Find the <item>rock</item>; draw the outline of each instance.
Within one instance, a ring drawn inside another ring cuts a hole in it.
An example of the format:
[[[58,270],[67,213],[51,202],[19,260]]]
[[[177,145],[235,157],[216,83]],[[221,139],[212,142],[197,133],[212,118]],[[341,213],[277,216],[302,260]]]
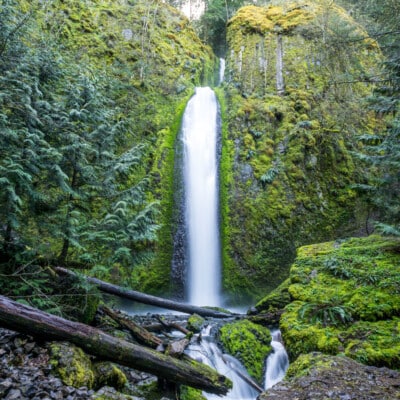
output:
[[[8,393],[5,398],[5,400],[19,400],[23,398],[21,391],[18,389],[11,389]]]
[[[195,333],[196,333],[200,332],[203,327],[205,323],[205,319],[200,316],[196,314],[194,314],[190,316],[187,322],[187,329]]]
[[[60,376],[61,380],[67,385],[73,386],[78,388],[84,386],[91,388],[93,386],[95,378],[90,359],[81,349],[69,343],[63,342],[52,342],[49,347],[51,356],[50,362],[53,367],[56,374]]]
[[[263,371],[265,359],[271,350],[271,338],[270,331],[266,328],[262,326],[246,320],[242,320],[232,323],[226,324],[220,328],[220,339],[227,353],[232,355],[240,360],[246,368],[251,376],[259,382],[263,380]]]
[[[321,353],[310,353],[300,356],[289,368],[285,381],[274,386],[266,392],[259,396],[259,400],[272,400],[283,399],[287,400],[310,399],[320,400],[324,399],[345,400],[391,400],[400,399],[400,372],[384,368],[378,368],[363,365],[347,357],[325,355]]]
[[[111,386],[118,390],[122,389],[126,384],[128,380],[125,374],[121,370],[118,366],[110,362],[100,362],[95,364],[94,363],[95,381],[95,385],[98,389],[103,386]]]

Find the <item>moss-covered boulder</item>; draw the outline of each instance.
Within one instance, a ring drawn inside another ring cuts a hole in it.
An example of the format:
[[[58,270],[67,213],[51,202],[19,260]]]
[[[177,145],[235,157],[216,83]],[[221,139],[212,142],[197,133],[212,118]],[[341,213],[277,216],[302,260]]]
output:
[[[302,247],[298,251],[298,256],[290,271],[290,285],[288,290],[293,300],[285,309],[280,322],[281,331],[290,357],[293,360],[303,353],[318,351],[330,354],[344,354],[362,363],[377,366],[384,366],[396,369],[400,369],[400,292],[399,288],[400,264],[400,240],[395,238],[385,238],[377,236],[372,236],[365,238],[357,238]]]
[[[363,365],[346,357],[329,356],[319,353],[310,353],[299,357],[289,368],[284,382],[277,384],[259,397],[260,400],[279,399],[291,400],[304,399],[339,399],[392,400],[400,398],[398,387],[400,372],[384,368],[378,368]]]
[[[116,365],[110,362],[96,362],[93,366],[95,377],[95,383],[96,387],[110,386],[120,391],[126,385],[128,381],[126,376],[120,368]]]
[[[291,302],[291,297],[289,291],[290,280],[286,279],[284,282],[262,299],[256,304],[255,308],[258,313],[269,312],[273,312],[278,310],[282,310],[285,306]]]
[[[251,322],[247,320],[243,320],[237,322],[226,324],[220,328],[219,332],[221,341],[226,352],[232,355],[241,361],[251,376],[259,382],[263,381],[263,369],[265,359],[271,350],[271,335],[268,329],[260,325]]]
[[[187,321],[187,329],[191,331],[192,332],[196,333],[200,332],[203,327],[204,327],[205,323],[206,322],[204,318],[196,314],[194,314],[190,316]]]
[[[60,377],[64,384],[78,388],[84,386],[91,388],[93,387],[95,380],[95,376],[92,367],[91,359],[78,347],[72,344],[65,342],[53,342],[49,344],[50,356],[50,363],[56,375]]]
[[[366,212],[350,185],[362,179],[358,163],[354,161],[352,151],[358,147],[357,134],[374,134],[379,128],[379,122],[362,102],[372,92],[373,86],[365,83],[365,76],[370,76],[377,72],[380,56],[378,47],[344,10],[332,2],[302,1],[274,1],[266,7],[248,6],[241,8],[228,24],[228,48],[226,64],[224,138],[222,154],[223,208],[223,225],[222,234],[224,271],[223,287],[237,300],[246,296],[257,300],[281,283],[286,277],[298,246],[351,235],[364,229]]]

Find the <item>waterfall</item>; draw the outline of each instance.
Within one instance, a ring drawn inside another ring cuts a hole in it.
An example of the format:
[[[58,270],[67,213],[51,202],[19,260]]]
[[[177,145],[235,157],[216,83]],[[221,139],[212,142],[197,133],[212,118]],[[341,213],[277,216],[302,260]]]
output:
[[[187,289],[188,299],[191,304],[200,305],[216,306],[220,305],[220,248],[218,216],[218,120],[218,103],[214,92],[208,87],[196,88],[195,94],[188,103],[184,113],[182,125],[184,185],[185,189],[185,220],[188,248],[188,282]]]
[[[215,93],[209,88],[196,88],[195,94],[188,103],[183,116],[181,133],[183,152],[182,162],[184,193],[184,223],[188,270],[186,290],[189,303],[196,305],[219,306],[221,297],[220,290],[221,279],[218,198],[218,150],[219,136],[218,105]],[[187,351],[190,356],[214,368],[233,382],[233,387],[224,398],[231,400],[254,400],[262,390],[251,378],[241,363],[233,357],[222,353],[210,332],[212,326],[208,326],[197,339],[193,341]],[[267,389],[282,379],[288,366],[288,358],[280,337],[280,331],[272,332],[271,345],[273,349],[266,362],[265,388]],[[208,400],[216,400],[222,397],[203,393]],[[224,62],[220,62],[220,80],[223,81],[223,70]]]
[[[224,58],[220,58],[219,61],[220,61],[219,72],[219,84],[220,84],[224,81],[225,69],[225,60]]]
[[[271,331],[272,339],[271,344],[273,351],[267,358],[265,378],[265,383],[264,385],[265,389],[269,389],[274,385],[282,380],[286,372],[289,365],[289,360],[286,351],[282,342],[281,334],[279,330]]]

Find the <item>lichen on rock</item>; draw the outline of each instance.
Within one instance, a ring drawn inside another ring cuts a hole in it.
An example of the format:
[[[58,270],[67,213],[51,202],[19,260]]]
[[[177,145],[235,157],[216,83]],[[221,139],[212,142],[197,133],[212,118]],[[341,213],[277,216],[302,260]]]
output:
[[[78,347],[72,344],[64,342],[53,342],[49,344],[50,356],[50,363],[55,373],[60,377],[64,384],[79,388],[79,387],[84,386],[91,388],[93,387],[95,380],[95,376],[92,367],[91,359]]]

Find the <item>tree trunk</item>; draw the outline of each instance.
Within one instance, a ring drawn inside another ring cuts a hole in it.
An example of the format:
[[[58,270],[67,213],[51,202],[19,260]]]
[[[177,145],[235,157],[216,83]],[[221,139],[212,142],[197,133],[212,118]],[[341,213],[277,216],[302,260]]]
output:
[[[283,74],[283,42],[282,35],[278,33],[277,38],[276,59],[276,83],[277,91],[278,95],[284,95],[285,91],[284,81]]]
[[[109,335],[98,329],[79,323],[70,321],[18,303],[0,295],[0,325],[10,329],[47,340],[52,339],[69,341],[77,345],[90,354],[133,368],[145,371],[173,382],[180,383],[212,393],[221,394],[226,394],[232,383],[224,376],[219,374],[214,370],[193,360],[186,362],[128,342]]]
[[[86,277],[87,281],[97,286],[99,290],[109,294],[112,294],[124,298],[136,301],[141,303],[191,314],[197,314],[204,317],[225,318],[231,317],[234,315],[212,309],[205,308],[181,303],[166,299],[123,288],[119,286],[108,283],[92,277]],[[55,271],[62,275],[75,275],[75,273],[64,268],[56,267]]]

